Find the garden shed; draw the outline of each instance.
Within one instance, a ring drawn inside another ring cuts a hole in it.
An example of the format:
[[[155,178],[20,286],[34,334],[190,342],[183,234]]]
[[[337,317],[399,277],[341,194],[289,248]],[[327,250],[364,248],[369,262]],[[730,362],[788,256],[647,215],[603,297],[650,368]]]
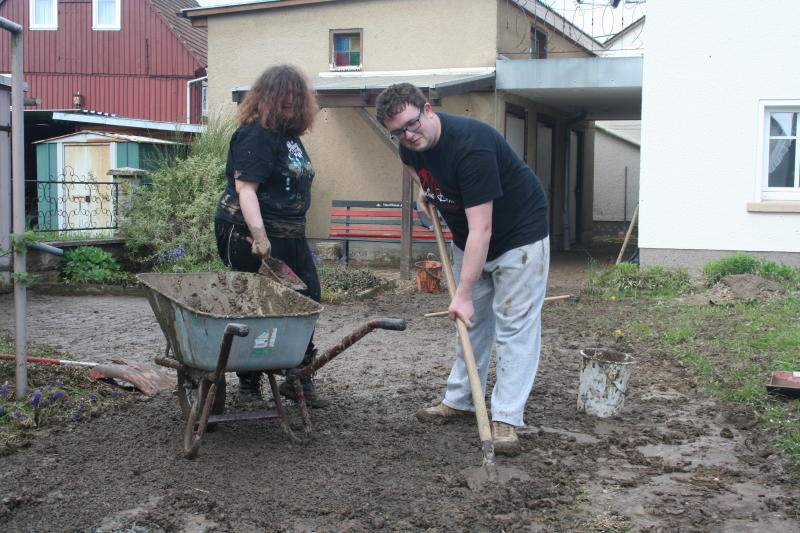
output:
[[[37,210],[36,222],[39,230],[76,230],[87,236],[112,232],[117,227],[119,200],[124,191],[119,189],[121,180],[118,174],[108,172],[113,169],[129,168],[147,171],[156,169],[159,161],[170,152],[179,150],[183,145],[177,142],[129,134],[106,132],[83,131],[36,142]]]

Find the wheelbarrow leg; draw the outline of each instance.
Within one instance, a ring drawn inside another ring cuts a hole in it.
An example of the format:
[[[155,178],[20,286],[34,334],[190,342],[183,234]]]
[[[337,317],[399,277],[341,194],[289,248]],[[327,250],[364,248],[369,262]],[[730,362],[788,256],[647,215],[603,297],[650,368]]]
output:
[[[276,404],[276,409],[281,419],[281,428],[293,444],[301,444],[301,439],[297,437],[289,426],[288,411],[283,404],[274,375],[272,372],[267,374],[271,392]]]
[[[246,325],[230,323],[225,328],[221,347],[216,368],[209,380],[203,379],[198,388],[197,393],[188,417],[184,433],[183,449],[185,458],[192,459],[197,456],[201,440],[206,430],[209,417],[214,406],[215,397],[219,388],[224,392],[225,388],[218,387],[218,383],[224,383],[226,370],[234,335],[243,337],[248,335],[249,331]],[[199,421],[195,430],[195,424],[199,414]]]
[[[305,400],[302,384],[299,378],[293,372],[287,377],[290,379],[295,392],[296,401],[300,409],[304,430],[304,442],[308,442],[310,440],[311,428],[310,416],[306,401]]]

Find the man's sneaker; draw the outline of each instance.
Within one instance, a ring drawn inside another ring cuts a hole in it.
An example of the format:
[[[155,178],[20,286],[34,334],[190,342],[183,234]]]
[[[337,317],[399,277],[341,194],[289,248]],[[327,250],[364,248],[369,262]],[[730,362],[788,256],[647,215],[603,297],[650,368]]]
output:
[[[473,413],[469,411],[454,409],[442,403],[435,406],[421,409],[416,412],[416,416],[418,420],[424,422],[443,421],[447,421],[463,417],[472,415]]]
[[[499,455],[505,455],[512,456],[520,453],[520,446],[518,436],[517,437],[515,426],[502,422],[496,421],[492,421],[492,433],[495,453]]]
[[[303,388],[303,395],[307,406],[314,408],[325,408],[331,405],[329,401],[319,396],[312,382],[310,381],[304,381],[300,380]],[[279,393],[285,397],[297,401],[294,386],[287,380],[282,383],[279,387]]]
[[[263,398],[261,394],[261,376],[260,372],[249,372],[239,374],[239,399],[246,402],[263,401]]]

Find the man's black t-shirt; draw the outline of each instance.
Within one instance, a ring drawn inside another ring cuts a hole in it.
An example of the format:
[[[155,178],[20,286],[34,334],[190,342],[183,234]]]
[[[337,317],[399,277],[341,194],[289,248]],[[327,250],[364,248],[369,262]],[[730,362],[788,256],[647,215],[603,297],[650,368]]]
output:
[[[452,232],[454,243],[463,251],[468,233],[468,226],[465,209],[493,200],[492,231],[487,260],[492,260],[509,250],[538,241],[548,235],[547,218],[547,200],[540,180],[493,127],[474,119],[437,112],[441,122],[441,135],[436,145],[428,151],[415,152],[400,145],[401,160],[416,170],[426,198],[439,209]]]
[[[238,224],[245,224],[235,187],[235,179],[259,183],[257,195],[262,217],[268,235],[279,237],[303,237],[305,233],[306,213],[310,206],[310,192],[314,174],[309,157],[298,137],[268,130],[255,123],[238,128],[231,137],[226,168],[227,186],[220,199],[215,218]]]

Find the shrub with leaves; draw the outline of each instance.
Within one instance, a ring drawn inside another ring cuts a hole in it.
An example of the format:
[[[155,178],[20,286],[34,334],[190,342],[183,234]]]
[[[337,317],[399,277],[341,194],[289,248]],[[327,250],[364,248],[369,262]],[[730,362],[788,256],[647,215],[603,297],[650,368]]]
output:
[[[94,246],[81,246],[65,252],[62,267],[62,275],[65,281],[73,283],[114,283],[122,281],[126,276],[120,272],[120,268],[112,254]]]
[[[218,198],[225,186],[225,167],[228,143],[233,130],[232,121],[214,120],[209,123],[207,131],[193,142],[186,157],[165,154],[158,169],[150,175],[152,183],[138,188],[133,194],[131,206],[122,219],[121,228],[126,244],[135,261],[147,267],[154,267],[162,271],[183,271],[196,270],[198,265],[218,264],[218,260],[214,232],[214,215]]]

